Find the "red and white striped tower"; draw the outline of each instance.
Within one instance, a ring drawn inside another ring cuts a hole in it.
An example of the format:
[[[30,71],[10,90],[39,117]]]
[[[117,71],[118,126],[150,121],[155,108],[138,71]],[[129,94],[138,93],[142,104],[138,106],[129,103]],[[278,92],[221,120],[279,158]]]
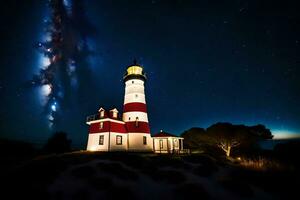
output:
[[[153,142],[151,137],[147,113],[146,102],[145,98],[144,85],[146,78],[143,68],[134,61],[134,64],[128,67],[126,72],[124,76],[125,90],[124,104],[123,117],[123,121],[125,122],[128,133],[128,151],[153,151]]]

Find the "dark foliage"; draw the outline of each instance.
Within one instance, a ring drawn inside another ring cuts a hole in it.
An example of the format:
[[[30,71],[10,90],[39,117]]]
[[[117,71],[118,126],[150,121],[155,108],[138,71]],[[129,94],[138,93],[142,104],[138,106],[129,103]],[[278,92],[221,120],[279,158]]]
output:
[[[32,160],[28,162],[21,167],[14,169],[14,171],[7,173],[0,177],[4,184],[3,190],[3,194],[2,192],[3,197],[10,197],[10,199],[49,199],[49,195],[47,191],[47,186],[52,183],[55,179],[62,171],[66,169],[68,165],[65,160],[57,156],[53,157],[50,157],[46,159],[38,159]],[[16,187],[18,188],[18,192],[14,192]]]
[[[280,143],[275,146],[274,151],[275,156],[279,159],[287,163],[289,163],[294,165],[299,168],[300,164],[300,160],[299,156],[300,148],[300,142],[299,138],[297,141],[296,139],[285,143]]]
[[[64,132],[55,132],[53,136],[49,138],[47,142],[43,148],[43,152],[46,153],[59,153],[70,152],[71,150],[71,140],[67,138],[67,134]]]
[[[36,153],[36,149],[34,148],[32,144],[26,142],[11,140],[4,139],[0,139],[0,154],[3,159],[3,156],[11,157],[12,156],[16,156],[20,158],[22,157],[26,157],[34,155]]]
[[[210,164],[214,163],[214,159],[211,157],[207,155],[202,154],[198,155],[199,154],[193,154],[195,155],[191,154],[193,155],[183,157],[183,159],[184,161],[189,162],[195,164],[209,163]]]
[[[198,128],[194,127],[182,133],[181,135],[184,139],[184,144],[185,148],[194,149],[198,149],[202,147],[203,147],[201,143],[201,134],[205,134],[206,130],[202,128]]]
[[[232,151],[239,154],[246,152],[250,152],[259,149],[258,141],[266,139],[271,139],[273,136],[270,131],[265,126],[260,124],[255,126],[235,125],[228,123],[216,123],[206,129],[200,128],[191,128],[180,135],[184,138],[184,143],[185,147],[193,150],[197,150],[212,153],[216,155],[220,155],[220,149],[227,151],[229,145]],[[233,148],[237,146],[239,148]]]
[[[235,169],[228,175],[228,179],[233,179],[229,182],[234,183],[239,183],[245,186],[240,186],[241,192],[247,192],[248,189],[242,187],[247,186],[244,184],[252,185],[259,188],[263,189],[264,191],[282,199],[294,199],[298,195],[299,185],[300,184],[299,177],[299,170],[295,171],[287,171],[289,170],[281,171],[259,171],[243,169]],[[227,185],[227,189],[232,186]],[[237,192],[234,189],[233,192]]]
[[[272,133],[271,133],[270,129],[267,129],[264,125],[260,124],[253,126],[251,126],[247,127],[252,134],[255,135],[260,139],[272,139],[273,137]]]
[[[37,151],[33,146],[31,143],[24,142],[4,139],[0,139],[0,149],[1,163],[0,168],[1,172],[6,171],[4,170],[10,169],[32,158],[36,155],[37,155]]]

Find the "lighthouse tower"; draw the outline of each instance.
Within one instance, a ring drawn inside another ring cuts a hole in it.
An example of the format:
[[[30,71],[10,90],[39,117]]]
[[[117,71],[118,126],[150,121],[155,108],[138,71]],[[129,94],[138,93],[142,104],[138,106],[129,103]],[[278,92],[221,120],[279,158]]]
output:
[[[128,133],[128,151],[153,151],[153,142],[150,133],[146,104],[144,88],[145,80],[146,82],[146,77],[144,72],[142,66],[138,65],[134,60],[134,64],[128,67],[123,79],[125,84],[124,108],[123,109],[123,120],[125,123]]]

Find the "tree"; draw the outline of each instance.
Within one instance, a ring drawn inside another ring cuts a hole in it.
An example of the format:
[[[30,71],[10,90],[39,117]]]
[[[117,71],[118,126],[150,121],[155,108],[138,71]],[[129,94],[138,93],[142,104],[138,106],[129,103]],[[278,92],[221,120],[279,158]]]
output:
[[[259,125],[251,126],[249,127],[250,131],[260,139],[272,139],[273,137],[273,136],[270,130],[265,127],[265,126],[261,124],[257,124]]]
[[[229,157],[231,152],[231,149],[240,145],[241,143],[240,136],[235,133],[233,125],[228,123],[218,123],[213,125],[207,129],[207,134],[206,134],[201,138],[205,141],[214,145],[216,145],[225,152],[227,157]]]
[[[64,132],[55,132],[54,135],[49,138],[43,149],[46,153],[60,153],[67,152],[71,151],[71,140],[67,138],[67,134]]]
[[[201,135],[204,134],[205,134],[205,129],[201,128],[194,127],[186,131],[184,131],[181,135],[184,139],[184,145],[186,148],[193,149],[197,149],[201,147],[202,146],[201,139]]]
[[[273,138],[271,131],[264,126],[260,124],[253,126],[238,125],[234,125],[230,123],[217,123],[206,129],[200,128],[191,128],[180,135],[184,138],[184,143],[185,147],[192,149],[203,149],[209,151],[217,149],[215,147],[222,150],[228,158],[231,155],[232,149],[246,150],[247,151],[253,152],[253,150],[258,148],[258,141],[264,139],[269,139]]]
[[[217,123],[207,128],[206,134],[201,135],[201,140],[205,142],[210,144],[215,145],[225,152],[226,156],[230,157],[233,148],[236,148],[243,145],[251,146],[251,145],[255,144],[259,137],[257,134],[253,134],[254,130],[244,125],[233,125],[229,123]]]

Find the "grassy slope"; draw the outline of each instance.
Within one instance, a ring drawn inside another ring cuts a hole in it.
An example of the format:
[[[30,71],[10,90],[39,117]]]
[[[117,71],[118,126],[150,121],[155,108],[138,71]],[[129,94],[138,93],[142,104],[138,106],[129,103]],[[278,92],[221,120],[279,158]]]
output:
[[[18,197],[36,199],[114,199],[118,198],[133,199],[185,199],[188,197],[199,197],[202,199],[242,199],[246,198],[271,199],[275,197],[283,197],[287,198],[297,191],[297,183],[291,184],[294,180],[299,182],[298,174],[294,172],[280,171],[253,171],[242,169],[222,159],[217,160],[209,156],[205,155],[179,156],[146,154],[110,153],[90,152],[76,152],[67,154],[39,157],[2,173],[1,179],[5,186],[4,191],[10,195],[10,200]]]

